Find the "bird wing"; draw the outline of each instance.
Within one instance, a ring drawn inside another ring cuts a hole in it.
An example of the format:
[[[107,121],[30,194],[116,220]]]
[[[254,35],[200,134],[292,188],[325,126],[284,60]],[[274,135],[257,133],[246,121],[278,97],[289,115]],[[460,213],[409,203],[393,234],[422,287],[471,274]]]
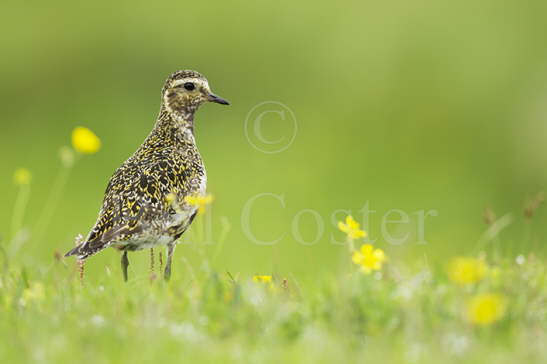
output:
[[[106,189],[102,207],[97,221],[86,240],[78,251],[73,253],[82,256],[89,256],[118,241],[123,241],[148,232],[156,228],[161,228],[160,223],[176,212],[166,198],[169,194],[180,195],[186,184],[185,167],[183,161],[175,168],[168,161],[173,159],[163,158],[159,155],[144,166],[133,158],[126,161],[113,175]]]

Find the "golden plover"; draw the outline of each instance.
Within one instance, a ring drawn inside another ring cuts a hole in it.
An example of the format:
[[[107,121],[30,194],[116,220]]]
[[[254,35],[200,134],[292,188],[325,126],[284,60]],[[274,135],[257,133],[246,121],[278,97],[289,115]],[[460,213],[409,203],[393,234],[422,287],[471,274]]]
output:
[[[208,82],[199,72],[188,70],[174,72],[167,80],[162,90],[161,108],[155,127],[136,152],[117,169],[108,184],[102,206],[97,221],[84,241],[64,256],[74,255],[82,261],[105,248],[111,246],[122,251],[121,263],[124,279],[127,280],[127,268],[129,264],[126,252],[150,248],[159,245],[167,245],[167,258],[164,275],[165,280],[170,279],[172,258],[176,242],[190,225],[197,212],[198,207],[189,204],[184,200],[188,196],[200,196],[205,194],[207,178],[203,162],[196,145],[193,131],[195,111],[205,102],[213,102],[225,105],[230,103],[211,92]]]

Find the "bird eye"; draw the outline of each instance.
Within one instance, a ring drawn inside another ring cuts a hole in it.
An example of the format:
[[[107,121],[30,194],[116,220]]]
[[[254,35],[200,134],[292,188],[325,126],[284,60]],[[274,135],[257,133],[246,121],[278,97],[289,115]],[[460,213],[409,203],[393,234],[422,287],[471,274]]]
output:
[[[195,87],[194,83],[190,82],[186,82],[185,84],[184,82],[184,88],[189,91],[191,91],[195,89]]]

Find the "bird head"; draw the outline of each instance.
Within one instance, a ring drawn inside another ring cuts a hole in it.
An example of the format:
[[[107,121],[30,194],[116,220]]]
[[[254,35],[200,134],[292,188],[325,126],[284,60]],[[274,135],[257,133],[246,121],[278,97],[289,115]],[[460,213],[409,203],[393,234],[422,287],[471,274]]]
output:
[[[182,70],[176,72],[169,77],[166,82],[162,91],[162,101],[163,105],[169,114],[177,120],[181,119],[186,120],[191,119],[195,111],[205,102],[212,102],[225,105],[229,105],[228,101],[212,93],[207,79],[197,72],[190,70]]]

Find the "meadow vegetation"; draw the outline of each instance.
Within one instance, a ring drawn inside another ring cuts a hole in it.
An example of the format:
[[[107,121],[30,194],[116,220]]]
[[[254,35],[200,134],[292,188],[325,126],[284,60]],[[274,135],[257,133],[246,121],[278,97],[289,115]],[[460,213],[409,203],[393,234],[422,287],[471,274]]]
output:
[[[202,362],[242,363],[308,362],[317,363],[378,361],[408,363],[541,362],[547,353],[547,273],[545,261],[533,253],[514,257],[501,254],[497,249],[502,237],[494,236],[476,255],[452,257],[441,264],[431,264],[425,259],[412,264],[390,258],[383,250],[363,241],[367,234],[352,216],[338,223],[339,235],[345,235],[348,249],[344,254],[342,268],[332,273],[313,290],[301,285],[297,277],[264,271],[253,276],[232,272],[215,271],[211,267],[211,258],[202,253],[203,260],[195,267],[182,259],[184,275],[178,274],[168,283],[160,279],[161,260],[148,272],[137,273],[128,283],[123,284],[118,267],[105,266],[90,283],[74,260],[62,258],[58,251],[51,251],[51,263],[46,267],[34,267],[19,263],[18,258],[26,245],[20,231],[32,178],[30,170],[18,169],[14,174],[14,183],[19,195],[13,216],[12,241],[2,241],[2,270],[0,276],[0,332],[4,342],[0,347],[1,362],[81,362],[85,363],[140,362],[175,360]],[[65,146],[61,155],[66,169],[84,155],[96,152],[100,146],[99,139],[88,129],[77,128],[73,136],[73,149]],[[213,197],[190,202],[201,205],[195,228],[199,230]],[[525,216],[532,219],[543,198],[540,194],[525,210]],[[493,225],[496,220],[488,210],[484,215],[487,223]]]

